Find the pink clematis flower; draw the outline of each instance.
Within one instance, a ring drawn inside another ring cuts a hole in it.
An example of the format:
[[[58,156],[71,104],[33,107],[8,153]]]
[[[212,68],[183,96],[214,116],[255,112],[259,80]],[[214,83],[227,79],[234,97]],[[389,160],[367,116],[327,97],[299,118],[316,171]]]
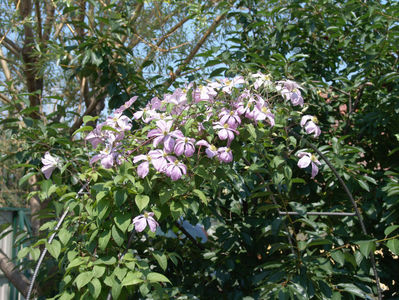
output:
[[[130,108],[133,103],[137,100],[138,96],[135,96],[133,97],[122,105],[122,106],[115,110],[115,114],[117,114],[121,113],[127,109]]]
[[[300,152],[296,155],[301,158],[300,159],[297,164],[299,168],[307,168],[310,164],[311,166],[311,177],[312,179],[317,175],[318,171],[318,164],[320,167],[321,163],[318,160],[314,155],[307,152]]]
[[[229,143],[233,140],[235,136],[234,134],[238,134],[237,135],[240,133],[234,128],[230,127],[228,123],[223,124],[223,126],[220,122],[216,122],[213,127],[215,130],[219,130],[218,132],[218,136],[221,140],[225,140],[227,139]]]
[[[228,147],[220,147],[217,152],[218,153],[217,155],[218,159],[222,162],[228,163],[232,161],[233,159],[233,155],[231,149]]]
[[[195,139],[182,136],[182,137],[177,138],[174,149],[175,154],[179,156],[183,154],[183,152],[186,157],[191,157],[194,153],[195,152],[195,148],[194,143],[195,143]]]
[[[304,101],[301,95],[301,90],[300,92],[301,87],[295,82],[290,80],[285,80],[287,81],[279,81],[277,86],[276,87],[277,89],[286,100],[290,100],[293,106],[297,106],[298,105],[303,106],[304,102]]]
[[[208,148],[205,151],[208,157],[208,158],[212,158],[218,154],[217,148],[212,144],[210,144],[206,141],[205,140],[201,140],[196,143],[197,146],[204,146]]]
[[[315,125],[319,122],[315,116],[308,115],[304,115],[302,118],[300,124],[302,128],[303,126],[307,134],[311,134],[314,133],[314,137],[318,137],[320,135],[321,131],[319,127],[319,126]]]
[[[256,78],[256,80],[253,85],[253,86],[256,90],[260,87],[267,87],[271,85],[272,83],[270,79],[271,79],[271,76],[269,74],[265,75],[258,71],[256,74],[252,74],[251,76],[252,78]]]
[[[220,120],[220,124],[223,125],[227,123],[229,126],[230,127],[235,129],[241,124],[241,120],[237,112],[238,111],[231,110],[233,111],[224,110],[219,114]]]
[[[153,212],[148,212],[150,213],[145,212],[144,214],[137,216],[133,219],[133,223],[137,232],[141,232],[146,228],[147,224],[152,232],[155,232],[157,227],[159,226],[158,222],[153,218],[154,214]]]
[[[184,176],[187,172],[187,166],[182,163],[174,157],[169,157],[168,160],[170,161],[165,168],[165,172],[167,176],[168,176],[174,181],[175,181],[181,178],[184,173]]]
[[[155,149],[157,150],[152,150],[147,154],[151,157],[151,161],[155,169],[159,172],[163,172],[168,163],[168,162],[170,158],[169,153],[165,151],[160,149]]]
[[[139,177],[143,178],[148,175],[149,169],[149,163],[150,163],[152,159],[150,155],[138,155],[133,158],[133,163],[136,163],[144,160],[137,168],[137,173],[139,176]]]
[[[46,178],[47,179],[49,179],[52,173],[57,166],[59,162],[59,159],[54,157],[48,152],[46,152],[44,157],[41,160],[44,166],[41,169],[41,170]]]
[[[153,143],[154,147],[158,147],[158,144],[163,143],[164,147],[167,152],[172,152],[174,147],[175,143],[174,137],[177,137],[182,136],[182,133],[178,130],[171,132],[171,128],[173,124],[173,121],[169,121],[159,120],[156,123],[156,124],[158,128],[152,130],[148,133],[147,137],[152,138],[150,137],[154,138]]]
[[[119,153],[115,151],[115,148],[112,148],[109,144],[104,150],[100,151],[100,153],[94,156],[90,161],[91,165],[99,160],[101,160],[101,164],[105,169],[109,169],[113,167],[114,163],[117,162],[118,164],[118,158],[120,155]]]

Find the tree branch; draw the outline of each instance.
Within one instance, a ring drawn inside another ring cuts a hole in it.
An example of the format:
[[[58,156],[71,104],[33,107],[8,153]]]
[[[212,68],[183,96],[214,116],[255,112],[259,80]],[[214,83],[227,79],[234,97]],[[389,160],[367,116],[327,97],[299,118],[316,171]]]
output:
[[[17,45],[11,40],[4,36],[1,44],[3,44],[5,48],[6,48],[11,52],[17,56],[20,56],[21,54],[21,48]]]
[[[46,18],[43,29],[43,33],[42,42],[47,43],[47,42],[49,39],[51,31],[53,27],[54,21],[55,7],[48,1],[46,1],[46,6],[45,4],[46,10]]]
[[[35,0],[35,10],[37,22],[37,33],[39,37],[39,40],[42,40],[42,20],[41,15],[40,4],[39,0]]]
[[[26,297],[28,293],[29,287],[29,282],[28,278],[24,277],[26,276],[18,270],[15,265],[7,256],[3,251],[4,250],[0,249],[0,268],[1,270],[7,278],[24,297]]]
[[[164,85],[167,89],[180,75],[185,68],[187,66],[197,53],[201,47],[205,42],[207,39],[225,17],[227,13],[223,13],[217,17],[202,37],[199,41],[194,47],[186,58],[176,71],[171,76],[164,84]]]
[[[155,46],[158,47],[170,36],[179,28],[185,24],[183,23],[185,23],[193,17],[192,15],[184,18],[174,26],[164,35],[159,39]],[[152,56],[155,52],[155,48],[151,48],[151,49],[147,55],[144,59],[137,72],[139,73],[142,71],[143,67],[143,66]]]

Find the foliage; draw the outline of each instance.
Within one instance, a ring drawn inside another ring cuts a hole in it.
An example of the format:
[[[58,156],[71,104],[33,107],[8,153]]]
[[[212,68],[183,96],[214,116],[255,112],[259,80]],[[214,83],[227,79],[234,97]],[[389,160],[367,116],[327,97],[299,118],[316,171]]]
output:
[[[58,42],[39,41],[39,25],[33,25],[36,46],[31,53],[35,60],[35,80],[43,78],[42,90],[25,88],[26,78],[20,77],[32,61],[18,61],[20,53],[9,38],[4,40],[6,62],[12,65],[11,72],[17,80],[10,80],[4,68],[2,128],[6,137],[20,142],[20,149],[1,158],[6,164],[13,159],[24,175],[19,181],[22,188],[33,182],[28,199],[39,199],[42,207],[41,235],[31,240],[32,244],[20,252],[20,257],[30,254],[32,259],[26,267],[31,269],[38,257],[38,251],[46,245],[50,254],[39,274],[39,285],[49,287],[42,296],[64,299],[81,298],[106,298],[109,293],[115,298],[196,299],[200,298],[257,299],[350,299],[372,297],[378,294],[371,262],[374,253],[385,297],[395,297],[399,291],[395,281],[398,250],[398,163],[397,159],[398,109],[397,59],[398,3],[394,1],[242,1],[220,1],[216,6],[205,3],[183,6],[180,1],[158,2],[131,2],[56,1],[56,23],[62,27]],[[207,44],[200,55],[185,43],[187,27],[180,27],[175,36],[167,33],[188,15],[190,26],[198,26],[193,41],[203,38],[216,16],[227,19],[217,37],[226,39],[226,43]],[[313,215],[308,212],[353,212],[353,207],[336,176],[319,154],[329,161],[352,193],[361,212],[369,234],[364,234],[356,216]],[[27,28],[13,26],[15,21],[37,24],[37,10],[31,10],[32,19],[14,14],[6,15],[14,43],[25,49]],[[201,243],[184,228],[184,222],[203,224],[209,235],[206,243]],[[176,81],[173,91],[167,91],[178,75],[200,78],[206,72],[220,81],[200,81],[187,85]],[[50,245],[46,239],[53,232],[56,220],[67,208],[70,212],[54,240]],[[116,108],[129,99],[133,101],[106,120],[100,114],[104,106]],[[175,157],[168,154],[162,168],[156,152],[168,146]],[[243,74],[246,80],[224,81],[219,76]],[[143,20],[153,15],[159,16],[149,28]],[[83,196],[76,193],[85,183],[89,184]],[[141,227],[159,222],[159,230]],[[217,59],[213,57],[224,44],[226,49]],[[34,105],[35,95],[41,95],[40,107]],[[159,73],[154,77],[145,75],[144,69]],[[50,114],[47,104],[58,105]],[[246,86],[251,96],[242,91]]]
[[[375,287],[370,271],[369,250],[360,244],[361,253],[345,246],[356,238],[350,233],[354,222],[348,217],[342,219],[309,216],[304,213],[316,207],[321,210],[350,210],[350,206],[342,200],[334,203],[330,199],[339,192],[330,170],[324,166],[314,182],[297,167],[296,153],[305,146],[304,141],[292,135],[292,131],[306,133],[306,126],[299,123],[308,107],[292,106],[288,103],[302,93],[292,81],[271,82],[270,77],[257,74],[248,78],[252,83],[246,91],[246,82],[239,77],[229,81],[213,82],[203,86],[189,85],[184,92],[179,89],[159,100],[154,98],[143,112],[135,112],[135,131],[130,131],[126,117],[121,114],[136,98],[117,111],[85,138],[96,147],[96,153],[79,146],[79,142],[69,143],[72,152],[68,155],[63,148],[52,147],[51,152],[56,168],[50,179],[43,179],[40,183],[39,197],[53,198],[56,210],[60,213],[68,208],[73,212],[67,217],[54,241],[48,245],[46,236],[33,245],[30,251],[42,243],[46,245],[58,266],[59,285],[54,292],[64,298],[82,297],[105,298],[110,291],[114,298],[136,297],[167,298],[184,295],[192,298],[221,297],[229,290],[228,298],[241,298],[245,296],[256,298],[298,297],[304,299],[313,297],[328,298],[354,294],[359,296],[372,295]],[[194,224],[201,221],[212,233],[205,244],[188,237],[181,225],[182,218]],[[162,231],[139,230],[132,219],[145,211],[152,211]],[[361,172],[356,166],[361,157],[356,147],[342,147],[351,154],[340,157],[342,165],[353,165],[353,172]],[[76,197],[74,184],[67,184],[70,172],[78,187],[85,182],[91,182],[84,196]],[[176,140],[166,157],[166,167],[159,167],[162,159],[151,153],[169,147],[170,139]],[[178,150],[177,146],[180,140],[193,142],[190,138],[196,138],[195,153]],[[330,146],[319,146],[339,170]],[[41,230],[51,232],[56,222],[51,220],[42,225]],[[298,217],[283,217],[277,208],[283,211],[292,210],[298,213]],[[103,167],[95,168],[89,166],[88,152],[92,163],[98,160]],[[176,166],[180,168],[177,178],[167,168]],[[224,134],[224,130],[231,130],[233,135]],[[173,156],[180,154],[179,163]],[[229,150],[233,156],[224,156]],[[91,130],[90,126],[84,126],[84,130]]]

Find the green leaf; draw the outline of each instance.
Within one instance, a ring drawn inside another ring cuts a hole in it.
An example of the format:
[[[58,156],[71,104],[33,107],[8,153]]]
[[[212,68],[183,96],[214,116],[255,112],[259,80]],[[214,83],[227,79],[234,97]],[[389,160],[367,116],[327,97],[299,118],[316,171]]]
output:
[[[360,251],[367,259],[370,253],[370,252],[374,252],[376,248],[375,241],[376,240],[368,240],[366,241],[360,241],[354,242],[359,246]]]
[[[122,281],[123,280],[127,272],[127,269],[126,268],[122,268],[118,267],[113,271],[115,272],[113,272],[117,279],[118,277],[119,281]]]
[[[393,232],[397,229],[399,228],[399,225],[392,225],[388,227],[384,230],[384,234],[387,236]]]
[[[206,204],[208,203],[207,199],[205,195],[201,190],[195,189],[194,188],[193,193],[194,193],[198,196],[203,203]]]
[[[63,228],[61,228],[58,234],[58,236],[60,240],[63,245],[66,245],[72,236],[72,235],[67,229]]]
[[[103,266],[99,266],[97,265],[93,267],[93,276],[97,278],[101,278],[105,272],[106,268]]]
[[[98,244],[100,249],[103,250],[105,250],[111,237],[111,231],[109,230],[104,230],[103,233],[102,231],[98,240]]]
[[[336,250],[338,251],[333,251],[331,252],[331,256],[335,262],[336,262],[342,267],[344,265],[345,261],[345,257],[344,253],[341,252],[343,251]]]
[[[21,186],[31,177],[37,173],[31,172],[24,175],[24,176],[19,179],[18,184],[20,186]]]
[[[89,122],[95,121],[100,117],[98,116],[91,116],[87,115],[83,117],[83,121],[85,124]]]
[[[46,243],[46,247],[49,253],[56,259],[58,259],[58,257],[61,251],[61,244],[58,240],[54,239],[51,244]]]
[[[116,281],[118,280],[114,279],[112,285],[111,290],[112,298],[114,299],[118,299],[120,295],[122,289],[122,285],[118,282]]]
[[[118,205],[116,206],[120,206],[126,201],[127,197],[127,193],[125,191],[121,190],[117,190],[114,195],[115,203]]]
[[[360,186],[365,190],[369,192],[370,192],[370,191],[369,187],[367,183],[361,180],[357,180]]]
[[[101,258],[95,261],[94,264],[99,265],[103,264],[106,265],[112,265],[116,263],[117,261],[115,257],[104,257],[102,258]]]
[[[249,123],[247,126],[248,131],[254,140],[258,139],[257,138],[257,136],[255,128],[253,125],[254,124]]]
[[[147,280],[149,280],[151,282],[166,282],[170,283],[169,279],[165,276],[162,274],[156,272],[152,272],[147,275]]]
[[[167,267],[167,259],[166,255],[159,252],[153,252],[153,255],[154,257],[157,261],[161,268],[165,271]]]
[[[341,300],[341,294],[338,292],[334,292],[332,296],[331,300]]]
[[[74,282],[79,290],[86,285],[92,280],[93,276],[92,272],[82,272],[84,273],[80,273],[76,278]]]
[[[84,262],[85,264],[85,260],[80,257],[77,257],[73,259],[69,264],[66,270],[68,271],[69,270],[83,264]]]
[[[30,248],[28,247],[26,248],[24,248],[19,251],[17,255],[18,259],[22,259],[30,252]]]
[[[114,216],[114,221],[115,223],[124,234],[131,223],[131,217],[129,214],[117,213],[115,217]]]
[[[124,242],[124,235],[114,224],[112,227],[111,233],[112,231],[112,237],[115,242],[118,246],[121,246]]]
[[[150,199],[147,195],[143,195],[138,194],[135,198],[135,202],[137,206],[138,207],[140,212],[146,207],[147,207],[148,203],[149,203]]]
[[[399,240],[397,239],[392,239],[387,242],[387,246],[394,254],[399,255]]]
[[[364,299],[365,295],[365,292],[364,292],[359,288],[355,285],[351,283],[339,283],[337,286],[341,288],[345,291],[351,294],[355,295]]]
[[[84,126],[75,131],[72,135],[73,136],[81,132],[83,132],[92,131],[93,129],[93,127],[91,126]]]
[[[135,285],[143,282],[144,281],[140,278],[142,275],[142,273],[138,272],[133,272],[129,271],[125,277],[122,282],[122,286],[124,286]]]
[[[219,68],[218,68],[214,70],[213,70],[209,76],[210,78],[213,77],[221,75],[223,72],[227,70],[227,68],[223,67]]]
[[[64,291],[61,296],[58,300],[70,300],[74,298],[75,294],[75,293],[68,291]]]
[[[97,299],[99,296],[101,292],[101,285],[100,281],[96,278],[93,278],[90,282],[88,286],[88,288],[90,292],[94,299]]]

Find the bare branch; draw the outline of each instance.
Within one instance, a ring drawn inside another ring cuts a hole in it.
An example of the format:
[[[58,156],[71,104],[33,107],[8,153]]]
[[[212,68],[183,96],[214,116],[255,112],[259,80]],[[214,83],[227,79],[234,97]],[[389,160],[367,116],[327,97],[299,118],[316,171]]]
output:
[[[18,56],[21,55],[21,48],[11,40],[4,36],[2,44],[11,52]]]
[[[5,77],[7,81],[11,81],[11,75],[10,71],[8,67],[7,61],[4,59],[4,55],[0,46],[0,63],[3,69]]]
[[[151,42],[146,41],[144,38],[139,35],[135,33],[134,36],[138,38],[141,41],[149,46],[155,50],[159,51],[164,53],[169,52],[172,50],[179,48],[189,43],[190,42],[186,42],[182,44],[172,47],[168,49],[165,49],[161,48],[156,45],[151,43]]]
[[[170,36],[179,28],[185,24],[183,23],[185,23],[193,17],[192,15],[184,18],[174,26],[164,35],[159,39],[156,45],[158,47]],[[144,59],[141,65],[138,70],[138,74],[139,73],[142,71],[144,63],[146,63],[152,56],[155,52],[155,48],[151,48],[151,49],[147,55]]]
[[[6,97],[5,95],[0,93],[0,100],[5,103],[7,104],[11,104],[11,100]]]
[[[144,4],[141,2],[139,3],[138,3],[132,15],[130,21],[129,19],[129,23],[134,24],[137,20],[138,16],[139,18],[139,13],[140,13],[142,9]],[[122,37],[122,43],[123,45],[126,41],[128,36],[126,35]],[[136,43],[134,46],[135,46],[138,44]]]
[[[175,81],[177,77],[179,77],[186,66],[187,66],[197,53],[201,47],[205,42],[207,39],[225,17],[227,13],[223,13],[217,17],[199,41],[194,47],[186,58],[176,71],[171,76],[164,84],[164,86],[168,88]]]
[[[1,39],[0,37],[0,46],[1,44],[6,37],[9,32],[11,28],[12,27],[8,28],[6,32],[5,33]],[[19,8],[21,0],[18,0],[17,4],[16,5],[16,12]]]

